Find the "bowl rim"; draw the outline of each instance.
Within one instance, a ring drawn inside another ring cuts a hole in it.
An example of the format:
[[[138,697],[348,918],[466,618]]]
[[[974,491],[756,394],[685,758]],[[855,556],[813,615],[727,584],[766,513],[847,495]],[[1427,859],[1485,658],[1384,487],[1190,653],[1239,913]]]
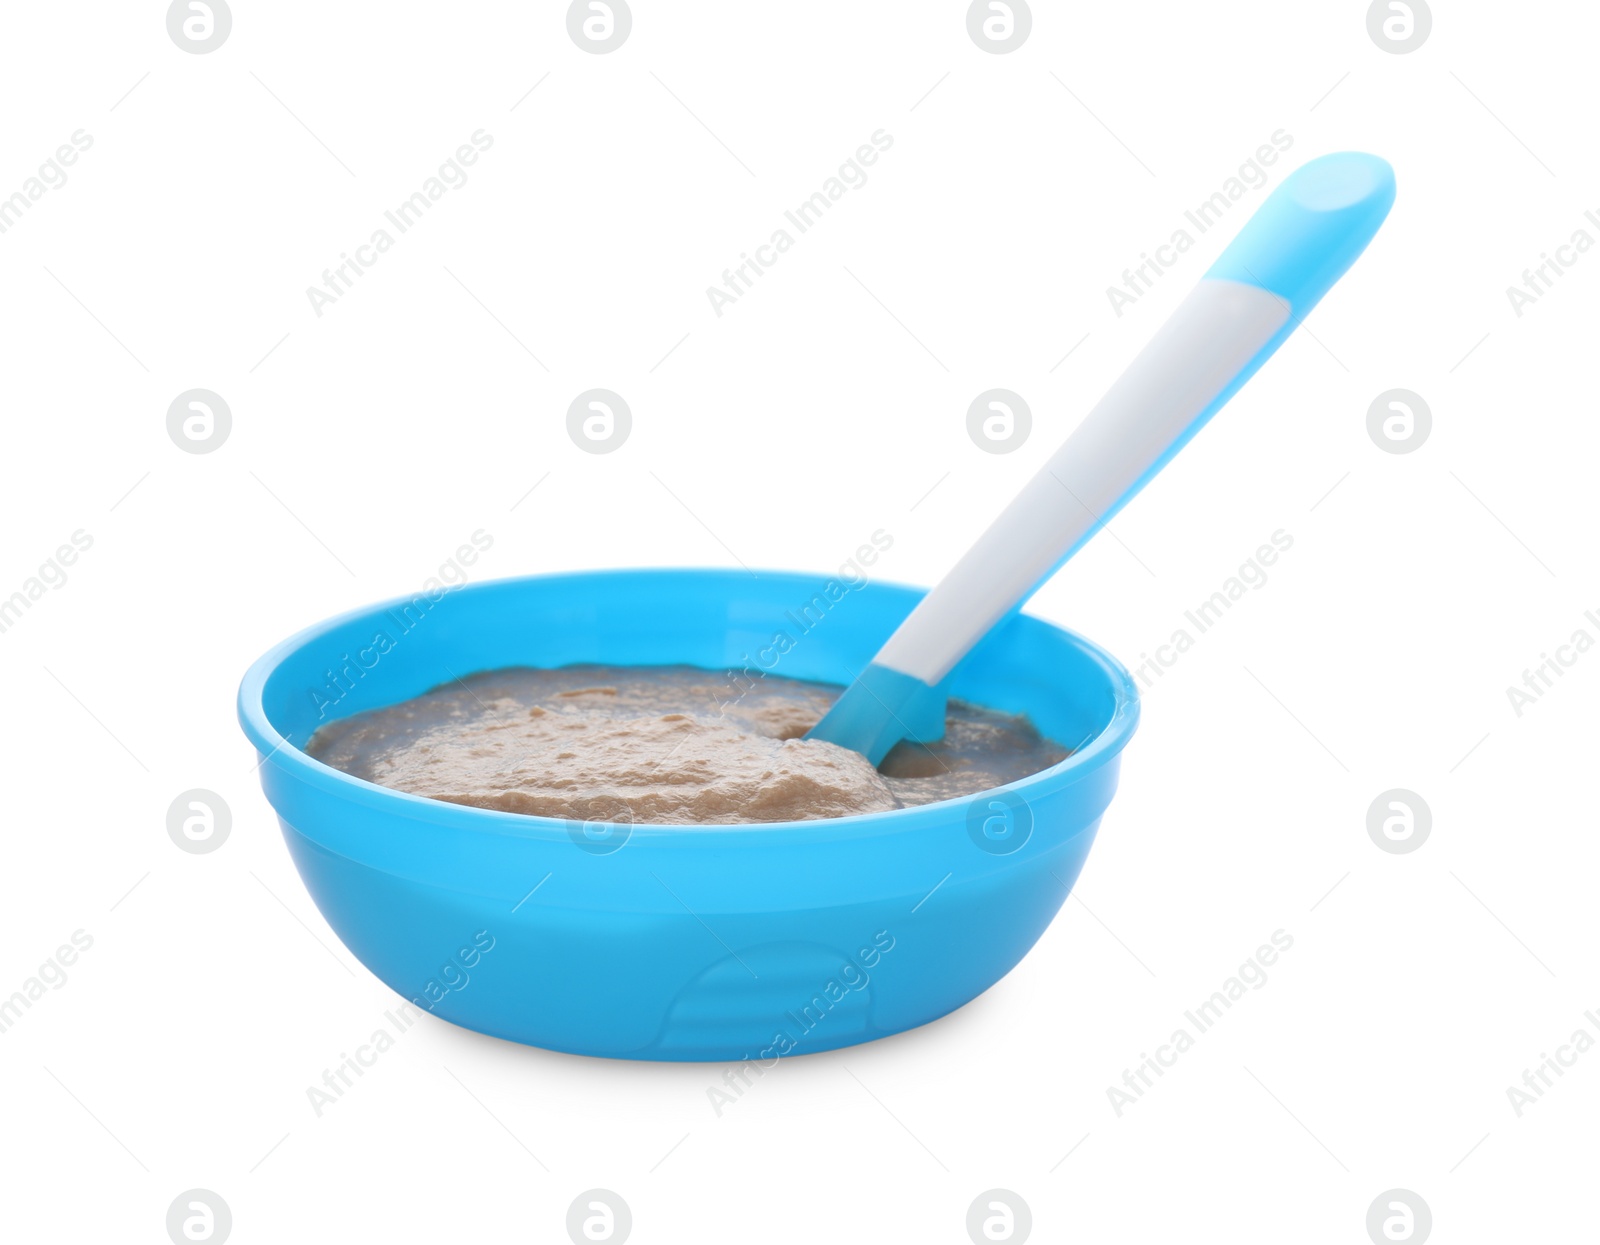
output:
[[[413,600],[415,592],[342,612],[307,626],[271,647],[249,666],[240,683],[236,704],[238,723],[260,756],[255,769],[264,778],[267,764],[279,765],[292,777],[323,792],[414,822],[421,821],[437,828],[539,840],[570,839],[572,820],[455,804],[374,784],[318,761],[281,734],[268,719],[263,700],[266,683],[287,657],[331,631]],[[1073,785],[1116,758],[1134,733],[1140,717],[1140,697],[1131,673],[1104,648],[1073,630],[1039,616],[1019,611],[1020,616],[1060,634],[1088,657],[1114,695],[1112,718],[1094,736],[1058,764],[998,787],[927,804],[836,818],[750,823],[597,823],[626,827],[630,836],[666,837],[687,841],[710,836],[725,844],[728,836],[747,836],[769,845],[801,836],[814,841],[911,830],[944,820],[938,813],[992,791],[1013,793],[1025,799],[1029,790],[1041,795]],[[745,573],[724,567],[626,567],[529,574],[468,581],[445,589],[447,595],[523,583],[558,584],[581,580],[693,575],[743,581]],[[929,588],[875,577],[870,584],[922,596]],[[812,573],[790,569],[761,569],[757,577],[802,578]]]

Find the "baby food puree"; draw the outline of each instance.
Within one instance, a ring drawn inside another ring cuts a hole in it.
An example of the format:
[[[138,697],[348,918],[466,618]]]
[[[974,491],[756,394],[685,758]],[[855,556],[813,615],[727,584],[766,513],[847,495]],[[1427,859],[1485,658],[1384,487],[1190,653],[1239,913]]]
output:
[[[829,743],[802,739],[843,689],[768,675],[732,698],[728,683],[712,672],[686,666],[616,667],[588,665],[553,669],[511,668],[474,674],[393,706],[359,714],[321,726],[307,747],[311,756],[354,777],[421,796],[467,805],[563,819],[675,824],[776,822],[865,814],[969,795],[1039,772],[1069,755],[1022,718],[951,700],[944,740],[930,746],[900,744],[876,770],[862,755]]]

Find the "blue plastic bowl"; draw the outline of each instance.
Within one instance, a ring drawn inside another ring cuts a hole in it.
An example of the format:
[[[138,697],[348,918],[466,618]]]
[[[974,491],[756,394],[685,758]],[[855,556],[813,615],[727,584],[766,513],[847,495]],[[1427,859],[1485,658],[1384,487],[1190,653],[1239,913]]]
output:
[[[240,724],[263,758],[259,772],[297,868],[320,911],[351,952],[385,983],[419,1007],[466,1028],[552,1050],[641,1060],[768,1060],[860,1043],[927,1023],[970,1001],[1006,974],[1040,937],[1075,882],[1116,784],[1120,753],[1137,724],[1138,697],[1127,671],[1107,653],[1068,631],[1020,614],[995,631],[955,671],[952,695],[1030,717],[1043,733],[1078,750],[1053,768],[976,797],[857,817],[795,823],[713,826],[596,825],[503,813],[429,800],[358,780],[312,759],[302,750],[320,722],[399,702],[471,672],[509,666],[681,664],[843,683],[863,667],[923,593],[878,582],[858,586],[792,573],[672,570],[586,573],[488,582],[360,610],[310,628],[265,654],[246,674],[239,693]]]

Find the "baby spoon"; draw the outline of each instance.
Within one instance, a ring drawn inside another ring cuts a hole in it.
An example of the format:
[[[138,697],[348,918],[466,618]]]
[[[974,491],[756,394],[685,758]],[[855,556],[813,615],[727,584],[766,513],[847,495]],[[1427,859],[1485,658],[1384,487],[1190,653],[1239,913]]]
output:
[[[918,604],[807,738],[824,740],[862,753],[876,766],[901,739],[930,743],[944,734],[946,676],[981,638],[1019,607],[1129,501],[1257,371],[1364,250],[1390,211],[1395,193],[1393,169],[1374,155],[1349,152],[1324,155],[1298,168],[1268,197],[1183,302],[1072,434],[952,569]]]

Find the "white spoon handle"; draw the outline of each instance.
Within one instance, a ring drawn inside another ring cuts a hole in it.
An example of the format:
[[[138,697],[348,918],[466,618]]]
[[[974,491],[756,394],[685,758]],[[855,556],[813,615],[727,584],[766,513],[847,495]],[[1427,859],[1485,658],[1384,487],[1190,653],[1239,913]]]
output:
[[[875,662],[936,685],[972,646],[1085,542],[1197,431],[1197,418],[1288,322],[1289,304],[1267,290],[1227,280],[1203,279],[1085,419],[936,587],[921,602],[876,656]]]

